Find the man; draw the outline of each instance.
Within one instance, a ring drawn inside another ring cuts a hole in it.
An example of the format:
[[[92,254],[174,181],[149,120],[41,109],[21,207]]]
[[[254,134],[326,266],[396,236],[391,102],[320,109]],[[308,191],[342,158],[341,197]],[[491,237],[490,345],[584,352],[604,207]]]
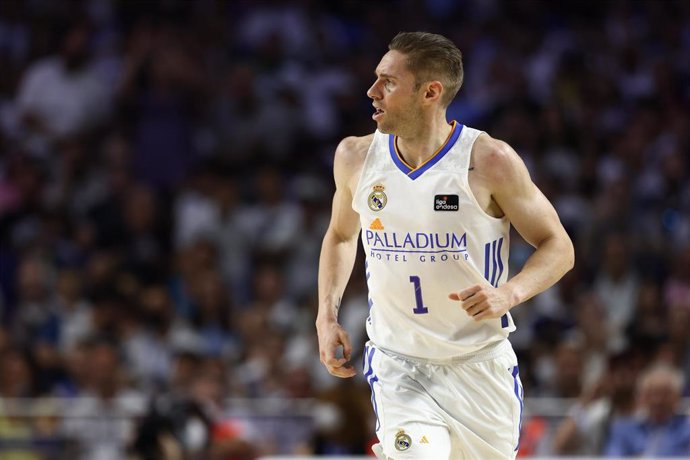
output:
[[[25,130],[26,142],[28,147],[37,154],[46,153],[41,149],[54,142],[76,137],[86,134],[104,120],[110,107],[110,93],[107,82],[92,63],[89,48],[92,30],[90,25],[81,20],[76,20],[66,30],[62,37],[59,54],[38,60],[27,69],[18,90],[16,104],[17,114]]]
[[[655,365],[643,373],[638,379],[638,391],[640,412],[635,416],[616,421],[611,428],[605,451],[606,457],[685,457],[690,455],[690,419],[686,416],[678,414],[683,387],[683,375],[678,369],[664,365]]]
[[[378,131],[365,137],[344,139],[336,149],[334,171],[336,186],[330,225],[324,238],[319,269],[319,310],[316,322],[321,360],[331,374],[345,379],[356,374],[349,361],[352,347],[347,333],[336,321],[341,298],[353,266],[360,227],[367,261],[370,313],[366,326],[370,340],[365,349],[365,376],[372,389],[372,403],[377,416],[377,456],[386,459],[512,459],[516,456],[522,407],[522,392],[515,355],[506,337],[515,327],[508,310],[556,283],[574,264],[573,247],[552,206],[531,181],[523,162],[508,145],[479,131],[446,120],[446,109],[463,81],[461,54],[452,42],[439,35],[418,32],[397,34],[376,69],[376,80],[367,93],[373,103]],[[520,272],[507,282],[509,223],[536,249]]]

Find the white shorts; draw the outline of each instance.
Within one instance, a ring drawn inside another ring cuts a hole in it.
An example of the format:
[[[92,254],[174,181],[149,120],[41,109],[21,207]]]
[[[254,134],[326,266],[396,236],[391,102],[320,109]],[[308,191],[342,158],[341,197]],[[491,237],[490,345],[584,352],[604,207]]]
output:
[[[523,404],[523,392],[518,373],[517,358],[508,340],[504,340],[475,354],[441,363],[419,360],[394,354],[377,348],[371,341],[366,344],[364,356],[364,375],[372,390],[372,404],[377,417],[376,432],[379,442],[373,449],[380,459],[451,460],[494,460],[514,459],[517,453]]]

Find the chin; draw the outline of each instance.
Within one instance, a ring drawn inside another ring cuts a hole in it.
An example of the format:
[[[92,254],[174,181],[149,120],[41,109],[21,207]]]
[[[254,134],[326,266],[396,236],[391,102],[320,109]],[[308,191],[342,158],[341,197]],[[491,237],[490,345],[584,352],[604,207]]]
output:
[[[388,124],[384,123],[381,123],[377,122],[377,128],[381,133],[386,134],[395,134],[394,132],[394,128]]]

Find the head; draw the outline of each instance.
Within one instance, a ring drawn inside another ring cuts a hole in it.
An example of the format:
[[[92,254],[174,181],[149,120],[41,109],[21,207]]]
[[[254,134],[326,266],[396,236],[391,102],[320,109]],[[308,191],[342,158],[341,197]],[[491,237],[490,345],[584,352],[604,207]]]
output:
[[[139,296],[140,312],[145,323],[151,331],[165,335],[169,331],[174,319],[174,311],[171,298],[166,288],[163,284],[153,284],[142,289]]]
[[[34,378],[34,373],[28,355],[17,349],[9,348],[4,350],[0,351],[0,396],[9,398],[26,397],[31,396]]]
[[[153,231],[156,224],[158,202],[157,197],[154,191],[147,187],[142,185],[134,185],[129,191],[123,206],[125,222],[129,230],[135,234],[143,234]]]
[[[175,354],[173,358],[173,367],[171,379],[171,386],[177,390],[188,391],[195,378],[199,373],[202,363],[201,357],[196,352],[188,350],[180,349]]]
[[[582,387],[582,380],[584,364],[584,354],[583,345],[579,337],[573,337],[565,340],[558,344],[554,354],[555,372],[555,389],[559,396],[564,397],[576,397],[581,393]]]
[[[606,375],[604,381],[607,391],[610,396],[614,411],[629,413],[634,408],[636,389],[636,384],[640,370],[645,364],[644,357],[641,353],[628,349],[609,356]]]
[[[629,268],[629,263],[628,259],[629,247],[627,239],[625,235],[618,233],[613,233],[606,237],[603,253],[603,267],[609,277],[618,280],[625,276]]]
[[[648,420],[653,423],[664,423],[674,416],[679,407],[680,400],[684,383],[682,373],[678,370],[667,365],[656,365],[645,371],[640,377],[638,383],[638,395],[641,406]]]
[[[389,43],[389,52],[384,55],[376,69],[376,80],[367,92],[377,110],[374,117],[380,131],[387,133],[403,134],[425,114],[439,111],[443,113],[458,92],[463,80],[462,54],[451,41],[440,35],[423,32],[401,32]]]
[[[72,304],[77,302],[81,298],[82,292],[82,283],[80,273],[74,269],[62,269],[58,275],[56,291],[66,304]]]
[[[53,274],[51,269],[48,265],[38,258],[33,256],[28,256],[21,261],[19,268],[18,283],[20,296],[23,302],[42,302],[46,300],[52,290],[52,284]]]
[[[102,397],[107,398],[114,396],[118,390],[121,380],[121,374],[123,371],[121,356],[116,344],[107,339],[96,338],[89,345],[87,354],[88,360],[88,376],[91,388],[95,393]]]
[[[79,70],[87,63],[89,56],[89,43],[92,33],[92,29],[90,24],[83,20],[76,20],[74,24],[70,25],[62,38],[61,49],[61,56],[67,70],[72,71]]]

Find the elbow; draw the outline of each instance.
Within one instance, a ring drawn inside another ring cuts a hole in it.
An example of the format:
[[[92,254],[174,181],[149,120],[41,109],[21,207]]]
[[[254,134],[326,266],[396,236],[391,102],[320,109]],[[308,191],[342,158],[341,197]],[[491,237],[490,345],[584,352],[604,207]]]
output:
[[[552,255],[557,258],[557,262],[555,262],[556,271],[561,271],[561,277],[573,269],[575,264],[575,251],[573,242],[565,230],[563,228],[562,232],[555,233],[548,238],[548,245],[550,246]]]
[[[548,252],[553,259],[552,266],[555,269],[554,274],[560,272],[562,276],[574,268],[575,260],[575,251],[573,242],[564,229],[562,232],[555,232],[539,244],[535,245],[537,249],[549,247]]]
[[[573,243],[570,238],[566,236],[567,240],[566,241],[566,247],[564,253],[566,255],[565,260],[566,260],[565,273],[566,273],[573,269],[575,264],[575,251]]]

